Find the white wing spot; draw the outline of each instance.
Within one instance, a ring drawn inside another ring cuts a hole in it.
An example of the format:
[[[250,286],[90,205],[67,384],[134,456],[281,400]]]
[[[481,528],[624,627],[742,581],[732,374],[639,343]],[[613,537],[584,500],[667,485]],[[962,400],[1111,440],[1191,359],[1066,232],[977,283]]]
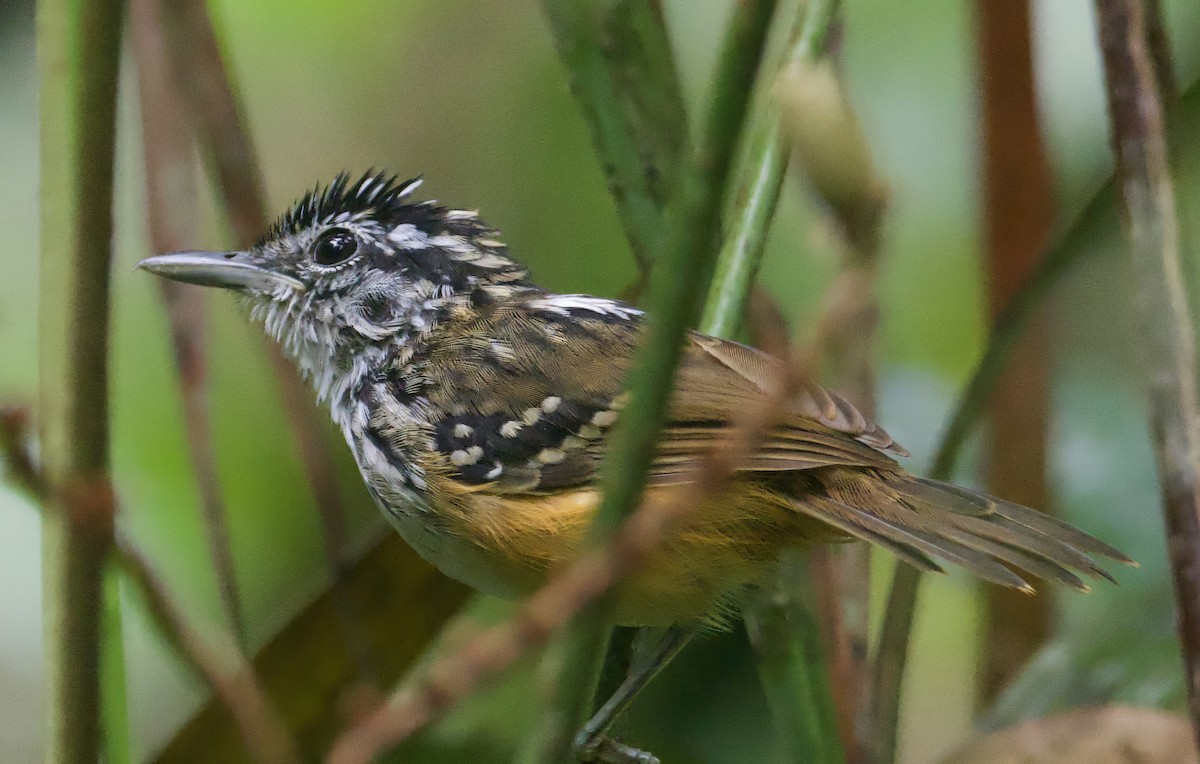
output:
[[[542,401],[541,408],[545,413],[554,413],[558,409],[562,402],[561,398],[557,396],[549,396]]]
[[[536,457],[537,461],[549,465],[561,463],[565,459],[566,455],[562,449],[548,448],[539,452]]]
[[[474,432],[474,428],[464,423],[460,423],[455,425],[453,432],[455,437],[460,438],[469,438]]]
[[[529,425],[533,425],[540,419],[542,411],[538,408],[529,408],[524,411],[522,418],[525,424]]]
[[[613,424],[616,420],[617,416],[617,412],[613,410],[603,410],[594,414],[591,419],[592,424],[599,427],[607,427]]]
[[[564,450],[576,450],[586,447],[588,444],[586,440],[580,437],[572,435],[569,435],[564,438],[560,447]]]
[[[535,309],[544,310],[562,315],[569,315],[574,310],[583,310],[602,315],[610,315],[625,319],[642,315],[642,311],[613,300],[580,294],[569,294],[567,295],[552,295],[531,301],[530,306]]]
[[[592,440],[600,438],[602,434],[600,428],[592,424],[585,424],[578,429],[579,436],[587,440]]]
[[[493,468],[486,475],[487,480],[493,480],[497,478],[501,475],[503,470],[502,465],[499,461],[496,461]]]
[[[456,450],[451,453],[450,458],[453,465],[460,466],[466,466],[475,464],[479,456],[471,454],[468,450]]]
[[[511,361],[515,360],[516,356],[512,349],[504,342],[494,340],[490,342],[490,348],[493,354],[498,358],[502,360]]]
[[[502,437],[511,438],[516,436],[524,426],[523,422],[516,420],[513,420],[506,422],[500,427],[499,432]]]

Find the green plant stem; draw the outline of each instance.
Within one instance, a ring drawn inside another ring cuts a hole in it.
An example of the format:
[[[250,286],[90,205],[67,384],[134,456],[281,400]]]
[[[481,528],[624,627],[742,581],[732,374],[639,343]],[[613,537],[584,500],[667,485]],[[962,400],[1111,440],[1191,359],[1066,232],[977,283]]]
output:
[[[134,760],[130,730],[127,685],[126,679],[120,572],[111,558],[103,571],[103,584],[104,606],[101,625],[102,635],[101,650],[102,715],[104,758],[106,764],[131,764]]]
[[[727,198],[725,235],[700,326],[702,332],[732,338],[739,329],[746,301],[760,264],[767,234],[780,194],[789,156],[779,105],[774,92],[779,71],[791,61],[815,60],[824,55],[826,37],[838,11],[838,0],[815,0],[805,3],[791,1],[780,3],[773,26],[773,36],[758,77],[752,116],[741,139],[737,164]],[[782,578],[772,595],[749,607],[745,622],[758,658],[758,669],[775,721],[794,761],[840,761],[843,756],[832,714],[821,714],[831,707],[826,663],[821,653],[816,622],[799,591],[783,587],[796,582]],[[853,712],[849,710],[847,726],[852,729]]]
[[[773,590],[762,594],[769,601],[757,603],[746,612],[746,629],[757,656],[757,668],[769,706],[783,740],[789,761],[837,764],[845,759],[839,740],[828,674],[813,610],[805,600],[812,583],[801,553],[789,553],[780,560],[780,578]]]
[[[48,708],[47,760],[58,762],[95,762],[104,743],[115,761],[128,751],[128,729],[101,729],[101,719],[118,721],[125,715],[123,681],[100,682],[102,674],[111,680],[122,673],[119,616],[104,619],[104,568],[112,543],[112,495],[108,480],[108,293],[112,229],[112,185],[122,4],[116,0],[44,0],[38,7],[38,42],[41,76],[42,238],[40,379],[44,458],[50,494],[44,525]]]
[[[590,129],[622,224],[642,273],[648,273],[651,262],[667,241],[667,199],[675,189],[688,141],[686,115],[660,3],[649,0],[584,0],[580,2],[544,1],[543,7],[573,91]]]
[[[820,58],[824,52],[824,44],[839,5],[839,0],[785,0],[778,10],[773,33],[756,85],[751,119],[741,137],[732,182],[725,199],[726,213],[723,244],[717,259],[716,269],[700,325],[701,331],[716,336],[733,338],[740,327],[744,306],[760,264],[768,231],[779,197],[788,161],[787,145],[783,133],[779,106],[773,92],[779,71],[790,61]]]
[[[652,271],[649,286],[650,317],[628,381],[631,396],[600,474],[603,496],[589,535],[597,541],[609,535],[637,506],[646,483],[648,467],[663,423],[686,328],[695,322],[701,298],[711,277],[720,195],[725,186],[737,133],[743,123],[747,98],[775,4],[774,0],[754,0],[738,4],[719,60],[703,142],[681,174],[678,192],[669,210],[668,242]],[[596,634],[606,631],[600,619],[585,615],[569,633],[564,667],[559,679],[561,718],[566,725],[554,735],[547,761],[564,762],[571,754],[571,732],[583,724],[590,712],[607,639]]]

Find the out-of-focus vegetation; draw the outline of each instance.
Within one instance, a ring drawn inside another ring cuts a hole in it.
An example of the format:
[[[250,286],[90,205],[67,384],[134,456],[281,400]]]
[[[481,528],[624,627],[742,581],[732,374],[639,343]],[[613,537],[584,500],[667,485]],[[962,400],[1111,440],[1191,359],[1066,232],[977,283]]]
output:
[[[555,290],[615,295],[634,281],[635,267],[537,3],[475,0],[315,3],[219,0],[211,4],[264,168],[273,207],[281,210],[303,190],[341,170],[381,166],[427,178],[422,193],[483,212],[542,283]],[[880,421],[925,464],[957,388],[978,356],[984,335],[977,225],[979,198],[972,22],[969,5],[895,0],[846,2],[841,55],[847,86],[891,192],[883,245]],[[1055,593],[1059,637],[987,719],[996,725],[1081,703],[1110,699],[1176,709],[1182,697],[1153,467],[1133,364],[1136,342],[1123,297],[1126,272],[1115,219],[1077,244],[1093,250],[1058,292],[1053,305],[1052,488],[1063,516],[1139,558],[1142,569],[1118,572],[1122,585],[1083,596]],[[189,608],[215,620],[221,612],[199,516],[164,318],[152,280],[128,268],[147,253],[135,90],[128,77],[122,82],[113,343],[113,458],[126,524]],[[211,303],[210,360],[214,433],[251,645],[261,645],[325,585],[319,524],[258,342],[231,299],[219,294]],[[0,227],[5,241],[0,282],[0,402],[31,401],[35,390],[37,108],[31,3],[12,3],[0,10]],[[631,736],[669,761],[765,760],[780,753],[742,631],[700,639],[645,693],[627,726]],[[1046,0],[1037,6],[1037,50],[1043,119],[1063,220],[1086,200],[1109,171],[1106,119],[1089,3]],[[957,747],[969,735],[979,584],[953,574],[929,583],[922,604],[901,733],[905,761],[921,762]],[[32,760],[39,748],[41,663],[38,520],[32,507],[0,485],[0,580],[7,595],[0,634],[0,749],[7,760]],[[538,676],[532,660],[518,674],[465,706],[414,745],[430,761],[476,760],[512,750],[536,723]],[[793,320],[809,316],[836,266],[836,245],[798,183],[786,187],[761,278]],[[185,676],[133,606],[126,621],[131,707],[139,752],[160,748],[204,700],[199,685]],[[729,5],[721,0],[672,0],[665,6],[690,104],[701,98]],[[1182,83],[1191,83],[1200,70],[1200,7],[1189,0],[1165,1]],[[380,524],[345,451],[339,449],[340,485],[357,539],[367,540]],[[1180,163],[1180,186],[1190,224],[1200,223],[1200,147],[1190,144]],[[227,236],[209,215],[199,248],[220,246]],[[1200,125],[1199,116],[1184,114],[1180,124]],[[974,480],[972,459],[959,477]]]

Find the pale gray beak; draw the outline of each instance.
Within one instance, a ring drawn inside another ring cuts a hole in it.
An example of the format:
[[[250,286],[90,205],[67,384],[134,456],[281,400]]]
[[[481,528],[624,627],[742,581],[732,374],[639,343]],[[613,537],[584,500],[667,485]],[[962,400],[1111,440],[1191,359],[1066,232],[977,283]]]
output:
[[[250,262],[246,252],[227,252],[186,251],[149,257],[139,262],[135,267],[173,280],[198,285],[237,289],[250,289],[264,291],[274,291],[282,286],[302,292],[305,287],[301,281],[289,275],[278,273]]]

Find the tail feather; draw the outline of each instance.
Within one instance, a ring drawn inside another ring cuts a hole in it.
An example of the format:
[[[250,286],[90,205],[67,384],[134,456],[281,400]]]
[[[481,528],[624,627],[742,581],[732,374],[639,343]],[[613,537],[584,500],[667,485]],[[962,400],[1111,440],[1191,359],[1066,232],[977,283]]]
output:
[[[944,569],[925,555],[913,548],[913,545],[892,539],[892,534],[880,531],[880,525],[887,525],[884,521],[867,515],[864,520],[852,521],[840,515],[826,511],[822,511],[806,503],[797,501],[792,504],[800,512],[815,518],[851,536],[886,549],[907,563],[924,572],[937,573],[945,573]],[[848,514],[854,514],[857,510],[851,510]]]
[[[993,583],[1032,592],[1032,588],[1014,569],[1085,592],[1090,589],[1077,573],[1116,582],[1111,575],[1097,565],[1091,555],[1108,557],[1132,565],[1137,564],[1115,548],[1059,520],[1026,507],[941,482],[902,474],[875,474],[832,469],[816,476],[824,488],[824,496],[796,499],[796,509],[853,536],[884,546],[910,562],[914,554],[935,567],[929,557],[941,558]]]
[[[935,556],[961,567],[981,578],[1006,587],[1030,590],[1029,585],[1015,573],[985,554],[947,538],[940,538],[913,526],[897,522],[890,512],[886,518],[882,513],[864,510],[850,504],[830,499],[795,504],[798,509],[825,522],[832,524],[864,540],[870,540],[863,531],[868,531],[871,535],[888,539],[886,546],[894,552],[898,548],[911,554],[915,551],[923,556]]]

